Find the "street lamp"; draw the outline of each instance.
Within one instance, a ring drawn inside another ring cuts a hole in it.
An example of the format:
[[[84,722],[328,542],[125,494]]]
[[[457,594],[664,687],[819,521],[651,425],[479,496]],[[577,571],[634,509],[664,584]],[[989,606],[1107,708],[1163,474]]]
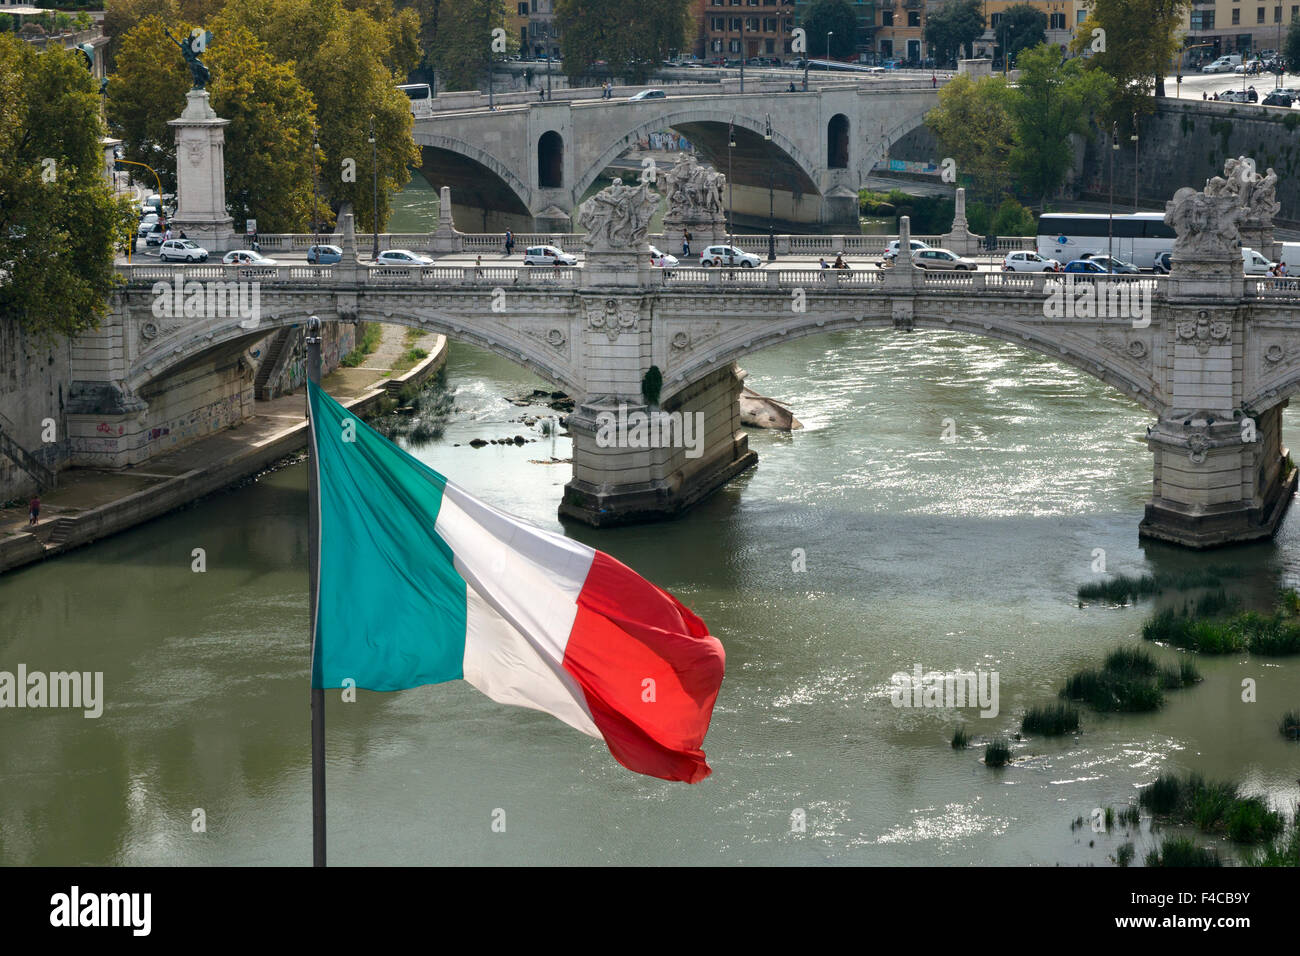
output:
[[[378,235],[378,187],[377,144],[374,127],[374,117],[371,113],[369,120],[369,134],[368,141],[372,147],[373,189],[373,216],[372,220],[373,232],[372,258],[377,261],[379,252]]]
[[[319,149],[318,130],[313,125],[312,161],[313,169],[313,196],[312,219],[313,244],[319,245],[319,212],[318,189],[318,153]]]
[[[827,31],[827,52],[826,56],[827,60],[827,66],[826,68],[829,74],[830,68],[830,52],[831,38],[833,34],[833,31]]]
[[[729,251],[733,251],[732,262],[734,266],[734,205],[733,201],[734,189],[732,178],[733,161],[732,161],[733,151],[736,145],[734,133],[734,119],[729,123],[728,140],[728,223]]]
[[[1135,152],[1134,181],[1134,196],[1133,209],[1135,213],[1138,211],[1138,194],[1139,184],[1138,180],[1139,172],[1139,152],[1138,115],[1135,111],[1132,115],[1133,130],[1130,140],[1134,144]]]
[[[766,159],[769,170],[769,238],[768,261],[772,262],[776,260],[774,233],[774,165],[771,161],[769,149]],[[772,140],[772,125],[769,113],[765,118],[765,132],[764,137],[765,143],[770,144]]]
[[[1109,194],[1110,192],[1108,219],[1108,256],[1107,273],[1113,272],[1113,226],[1114,204],[1114,157],[1119,148],[1117,123],[1113,122],[1111,134],[1112,148],[1110,153],[1109,168]]]
[[[742,8],[740,19],[741,23],[741,28],[740,32],[741,36],[740,63],[740,93],[744,94],[744,69],[747,50],[746,49],[746,21],[745,10]]]

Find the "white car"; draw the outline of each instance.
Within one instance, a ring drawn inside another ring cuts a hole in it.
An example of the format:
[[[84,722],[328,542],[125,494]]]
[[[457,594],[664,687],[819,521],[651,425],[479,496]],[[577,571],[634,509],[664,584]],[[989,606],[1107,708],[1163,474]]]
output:
[[[887,261],[896,258],[899,252],[899,240],[895,239],[888,244],[882,258]],[[910,248],[914,257],[919,251],[930,248],[927,243],[919,240],[912,239],[910,242]]]
[[[271,267],[278,265],[277,259],[263,256],[258,252],[250,250],[235,250],[227,253],[223,258],[223,264],[228,265]]]
[[[163,242],[160,248],[159,256],[161,261],[206,262],[209,257],[208,251],[189,239],[171,239]]]
[[[1005,255],[1003,267],[1004,271],[1019,272],[1056,272],[1060,265],[1057,260],[1042,257],[1035,252],[1027,251],[1025,252],[1012,252]]]
[[[561,250],[556,247],[547,245],[530,247],[525,251],[524,266],[576,266],[578,261],[576,257]]]
[[[393,249],[380,252],[375,262],[381,265],[402,266],[419,266],[432,265],[434,260],[430,257],[403,249]]]
[[[137,231],[137,237],[146,237],[159,220],[159,215],[155,212],[150,212],[143,217],[140,222]]]
[[[658,99],[665,98],[666,94],[663,90],[655,89],[647,89],[639,92],[628,98],[630,102],[640,101],[650,99]]]
[[[674,256],[662,252],[656,247],[652,245],[649,248],[651,265],[660,268],[673,268],[679,266],[679,260]]]
[[[1242,59],[1240,55],[1236,54],[1228,54],[1220,57],[1211,63],[1201,68],[1203,73],[1224,73],[1233,71],[1235,67],[1242,63]]]
[[[963,258],[948,250],[940,248],[926,248],[913,255],[913,264],[918,268],[930,270],[953,270],[976,271],[979,267],[974,260]]]
[[[1244,274],[1248,276],[1260,276],[1267,275],[1274,263],[1261,254],[1254,250],[1246,247],[1242,247],[1242,253]]]
[[[757,256],[727,245],[715,245],[705,248],[700,255],[700,265],[704,267],[728,265],[733,266],[738,265],[744,268],[758,268],[761,261]]]

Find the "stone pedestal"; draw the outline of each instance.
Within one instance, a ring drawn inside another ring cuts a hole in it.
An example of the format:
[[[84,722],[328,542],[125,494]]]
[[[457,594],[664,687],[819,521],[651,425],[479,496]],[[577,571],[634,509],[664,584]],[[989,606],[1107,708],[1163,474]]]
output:
[[[982,237],[972,234],[969,229],[965,211],[965,187],[956,188],[954,220],[950,232],[943,237],[943,246],[958,255],[966,256],[979,254]]]
[[[611,395],[583,404],[569,417],[568,426],[574,440],[574,477],[566,486],[559,516],[599,527],[655,520],[678,515],[757,462],[757,454],[749,448],[741,425],[738,402],[744,378],[733,363],[672,396],[660,410],[648,407],[640,397],[620,399]],[[659,441],[664,435],[685,434],[662,424],[647,427],[652,447],[635,431],[639,415],[647,416],[650,422],[665,422],[653,415],[678,416],[668,422],[682,422],[691,415],[692,448],[683,441]]]
[[[174,235],[182,231],[192,240],[213,253],[221,253],[238,247],[231,218],[226,209],[224,177],[224,128],[229,121],[218,117],[209,104],[207,91],[191,89],[187,95],[187,105],[180,118],[168,122],[175,131],[177,150],[177,211],[171,223]]]
[[[572,217],[562,209],[554,205],[547,207],[533,217],[534,231],[539,232],[551,232],[565,234],[572,232]]]
[[[723,216],[709,217],[677,217],[669,216],[664,219],[664,247],[661,251],[682,259],[682,245],[684,234],[687,230],[692,234],[690,259],[697,260],[702,250],[709,245],[722,244],[728,241],[726,221]]]
[[[1171,260],[1171,270],[1166,284],[1167,296],[1171,301],[1184,300],[1201,300],[1221,302],[1226,298],[1238,300],[1244,295],[1244,272],[1243,263],[1239,249],[1231,256],[1194,256],[1180,255],[1176,248]]]
[[[825,227],[848,226],[858,227],[860,219],[860,201],[857,192],[848,186],[841,184],[828,189],[823,197],[820,219],[820,225]]]
[[[583,287],[601,288],[616,287],[638,288],[652,284],[656,277],[649,263],[650,254],[647,246],[644,251],[618,250],[586,251],[584,265],[579,271],[580,282]]]
[[[433,252],[444,254],[454,252],[460,252],[463,248],[463,235],[455,229],[450,188],[443,185],[440,189],[439,220],[438,227],[432,238],[431,246]]]
[[[1282,404],[1261,413],[1252,430],[1242,416],[1219,418],[1209,415],[1186,418],[1162,418],[1149,432],[1147,442],[1155,457],[1153,495],[1139,528],[1141,536],[1199,549],[1270,538],[1281,522],[1297,487],[1296,469],[1287,467],[1287,453],[1281,442]]]

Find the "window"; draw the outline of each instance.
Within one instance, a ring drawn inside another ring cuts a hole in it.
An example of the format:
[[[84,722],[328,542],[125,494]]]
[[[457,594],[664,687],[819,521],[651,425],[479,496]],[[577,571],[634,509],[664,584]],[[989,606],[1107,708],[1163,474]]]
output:
[[[1257,10],[1257,23],[1265,23],[1265,8],[1259,7]]]
[[[729,40],[728,47],[730,53],[740,53],[740,41],[735,39]]]
[[[920,24],[920,14],[916,11],[910,11],[907,16],[908,18],[908,27],[918,27]]]
[[[772,33],[777,32],[778,26],[778,22],[776,18],[764,18],[762,26],[763,32]]]
[[[1233,9],[1232,14],[1232,25],[1240,25],[1240,9]]]
[[[775,53],[775,41],[772,39],[766,39],[764,42],[764,53],[770,55]]]
[[[1064,13],[1052,13],[1049,18],[1049,29],[1056,30],[1064,30],[1066,27],[1066,18]]]
[[[783,44],[783,52],[786,54],[790,54],[793,52],[792,47],[792,40],[785,40]]]
[[[747,17],[745,20],[745,30],[752,32],[757,32],[759,29],[759,18],[755,17]]]
[[[1279,5],[1274,8],[1274,12],[1273,23],[1281,23],[1282,15],[1282,7]]]
[[[1076,24],[1082,24],[1086,20],[1087,14],[1087,10],[1083,9],[1079,9],[1076,14]]]
[[[725,18],[721,17],[712,17],[710,20],[710,28],[715,31],[723,31],[725,28]]]
[[[526,16],[529,12],[529,3],[525,1],[517,3],[517,12],[519,16]]]
[[[737,17],[730,18],[728,27],[731,32],[739,32],[741,29],[741,19]]]
[[[894,15],[893,11],[886,10],[881,13],[882,20],[881,25],[884,26],[894,26]]]
[[[719,39],[713,39],[711,42],[711,52],[718,53],[722,53],[722,41]]]
[[[990,26],[995,31],[998,29],[1001,21],[1002,15],[1001,13],[993,13],[990,17]]]

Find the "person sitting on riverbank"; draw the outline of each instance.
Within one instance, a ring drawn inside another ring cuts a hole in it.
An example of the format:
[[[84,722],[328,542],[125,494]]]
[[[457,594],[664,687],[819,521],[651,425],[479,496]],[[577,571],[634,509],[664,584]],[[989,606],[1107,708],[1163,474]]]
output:
[[[34,494],[29,503],[29,526],[36,526],[38,523],[41,503],[38,494]]]

